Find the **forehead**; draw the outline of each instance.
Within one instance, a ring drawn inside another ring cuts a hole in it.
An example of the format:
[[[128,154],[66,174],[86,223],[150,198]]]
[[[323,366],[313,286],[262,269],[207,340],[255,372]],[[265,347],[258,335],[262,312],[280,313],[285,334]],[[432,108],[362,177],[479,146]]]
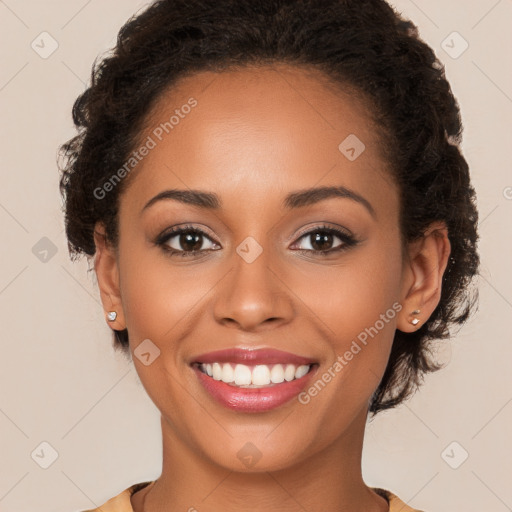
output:
[[[283,197],[281,191],[323,185],[342,185],[378,193],[383,182],[390,182],[390,176],[381,152],[381,143],[367,106],[352,88],[334,85],[319,70],[282,65],[256,66],[218,72],[200,72],[184,78],[162,95],[147,117],[140,141],[150,141],[151,148],[137,165],[129,189],[135,186],[138,206],[164,188],[187,188],[214,191],[229,203],[229,196],[244,194],[256,203],[262,198]]]

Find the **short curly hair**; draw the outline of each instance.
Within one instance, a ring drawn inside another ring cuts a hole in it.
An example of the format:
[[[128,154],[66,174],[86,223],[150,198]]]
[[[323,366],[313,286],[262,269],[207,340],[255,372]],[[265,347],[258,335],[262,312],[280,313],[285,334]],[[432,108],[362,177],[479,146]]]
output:
[[[367,102],[386,142],[382,148],[400,191],[400,227],[403,244],[419,238],[433,221],[443,221],[448,229],[451,253],[443,278],[440,302],[428,320],[416,332],[406,333],[396,330],[388,364],[382,379],[371,400],[369,411],[373,413],[396,406],[410,396],[422,382],[424,374],[440,368],[432,353],[432,340],[450,338],[449,326],[466,322],[477,301],[477,292],[470,284],[479,267],[476,198],[470,180],[467,163],[460,150],[462,126],[458,103],[445,76],[444,68],[428,45],[419,38],[416,26],[381,0],[157,0],[126,22],[119,32],[115,48],[92,66],[91,85],[75,100],[72,117],[79,133],[60,147],[61,166],[60,189],[64,199],[65,227],[71,259],[96,254],[93,234],[96,221],[105,223],[107,239],[116,247],[118,234],[118,203],[126,180],[109,192],[108,200],[99,199],[95,193],[123,164],[134,149],[152,107],[182,77],[203,71],[221,71],[256,64],[284,63],[316,68],[332,83],[346,86],[358,92]],[[129,354],[128,331],[114,331],[114,347]]]

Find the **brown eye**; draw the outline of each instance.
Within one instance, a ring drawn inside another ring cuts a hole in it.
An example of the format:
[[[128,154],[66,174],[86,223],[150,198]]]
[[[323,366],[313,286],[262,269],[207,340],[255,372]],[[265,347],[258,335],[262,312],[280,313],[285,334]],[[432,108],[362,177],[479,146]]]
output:
[[[358,243],[354,237],[343,231],[327,227],[320,227],[303,234],[298,240],[304,240],[303,246],[296,249],[300,252],[324,255],[341,251],[357,244]]]
[[[310,237],[311,245],[313,249],[321,251],[330,249],[333,243],[334,236],[330,233],[321,232],[321,234],[317,233],[313,235],[307,235]]]
[[[188,227],[175,228],[159,236],[156,243],[172,254],[178,253],[183,256],[192,255],[199,252],[204,252],[215,249],[219,247],[207,234],[198,228]]]
[[[195,233],[190,232],[186,233],[182,233],[177,236],[177,245],[182,247],[181,248],[186,251],[193,251],[200,250],[203,244],[203,235],[196,232]]]

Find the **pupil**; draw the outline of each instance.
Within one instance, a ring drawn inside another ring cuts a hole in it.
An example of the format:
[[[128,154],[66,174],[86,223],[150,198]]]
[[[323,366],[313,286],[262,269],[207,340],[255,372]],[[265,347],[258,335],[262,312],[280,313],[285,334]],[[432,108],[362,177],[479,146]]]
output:
[[[191,251],[198,250],[201,248],[202,243],[201,239],[202,235],[198,233],[195,234],[187,233],[185,234],[181,234],[180,239],[180,243],[183,248]],[[188,246],[192,243],[192,247]]]
[[[332,242],[332,237],[333,235],[329,233],[326,233],[322,234],[317,234],[313,235],[314,240],[313,241],[312,245],[314,249],[321,250],[326,250],[330,247],[326,247],[325,244],[330,245]]]

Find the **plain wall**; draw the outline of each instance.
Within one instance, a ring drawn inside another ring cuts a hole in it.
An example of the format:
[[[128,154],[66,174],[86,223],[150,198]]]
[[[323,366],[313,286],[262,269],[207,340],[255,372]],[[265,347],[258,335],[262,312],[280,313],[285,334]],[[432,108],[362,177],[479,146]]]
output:
[[[58,146],[75,134],[71,118],[72,101],[84,90],[94,58],[113,45],[120,26],[144,4],[133,0],[84,1],[80,0],[10,0],[0,3],[0,144],[0,223],[1,227],[0,306],[1,348],[0,377],[0,511],[70,512],[97,506],[134,483],[158,477],[162,466],[159,412],[147,396],[132,365],[112,349],[111,332],[106,325],[94,277],[85,259],[73,264],[69,259],[63,227],[56,160]],[[398,1],[392,4],[418,25],[421,37],[432,46],[446,68],[447,76],[461,107],[465,129],[463,147],[477,192],[480,217],[481,275],[476,282],[480,291],[480,310],[439,353],[447,368],[428,376],[419,394],[398,409],[380,414],[368,427],[363,460],[366,483],[390,489],[412,506],[430,512],[497,512],[512,510],[512,371],[512,337],[508,322],[512,315],[511,226],[512,201],[511,138],[512,111],[511,42],[512,3],[508,0]],[[44,441],[58,451],[58,458],[47,470],[39,466],[31,455]],[[460,458],[464,448],[470,456],[457,470],[447,465],[445,449],[454,441],[458,443],[450,458]],[[58,49],[46,59],[31,47],[33,40],[41,52],[51,49],[51,39],[39,35],[46,30],[58,44]],[[463,41],[452,32],[457,31],[470,46],[455,59]],[[441,45],[452,45],[451,57]]]

